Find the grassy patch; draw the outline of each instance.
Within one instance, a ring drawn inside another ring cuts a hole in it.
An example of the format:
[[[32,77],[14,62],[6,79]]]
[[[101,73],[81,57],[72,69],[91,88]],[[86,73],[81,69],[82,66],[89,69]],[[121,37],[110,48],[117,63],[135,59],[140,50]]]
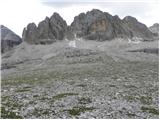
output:
[[[39,95],[33,95],[33,98],[35,98],[39,97]]]
[[[78,100],[80,104],[88,104],[92,102],[93,101],[89,98],[81,97],[83,98],[79,98]]]
[[[135,117],[136,115],[137,114],[131,113],[127,113],[128,117]]]
[[[143,112],[147,112],[157,115],[159,115],[159,110],[155,109],[156,108],[142,106],[141,109]]]
[[[135,102],[138,98],[133,95],[127,95],[129,96],[125,96],[125,98],[127,101],[128,102]]]
[[[86,112],[87,111],[91,111],[95,109],[94,107],[87,107],[83,106],[80,106],[76,107],[71,108],[73,109],[66,110],[70,113],[69,114],[74,116],[79,115],[82,113]]]
[[[146,104],[151,104],[152,102],[152,97],[148,96],[141,96],[139,99],[141,103]]]
[[[38,99],[43,101],[44,100],[49,100],[49,98],[47,97],[42,97],[40,98]]]
[[[8,111],[4,109],[6,108],[2,107],[1,108],[1,118],[8,119],[22,119],[22,117],[18,115],[14,112]]]
[[[1,96],[1,100],[2,102],[6,101],[10,99],[10,96]]]
[[[80,84],[75,86],[79,87],[86,87],[88,85],[82,84]]]
[[[28,89],[20,89],[16,90],[16,92],[26,92],[31,90]]]
[[[32,115],[36,116],[37,118],[41,116],[45,116],[51,114],[52,113],[53,114],[55,112],[48,109],[37,109],[36,107],[32,113]]]
[[[17,110],[22,109],[20,108],[24,105],[18,101],[17,101],[12,98],[8,96],[3,96],[2,99],[2,105],[3,105],[9,108],[10,109],[19,109]]]

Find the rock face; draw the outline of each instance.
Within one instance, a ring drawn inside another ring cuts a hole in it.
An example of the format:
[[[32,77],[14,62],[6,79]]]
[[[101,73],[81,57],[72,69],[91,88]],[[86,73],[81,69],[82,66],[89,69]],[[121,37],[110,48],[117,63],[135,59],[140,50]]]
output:
[[[153,24],[153,25],[149,27],[149,30],[153,33],[158,36],[159,34],[159,25],[160,24],[157,23]]]
[[[38,24],[38,28],[34,23],[27,24],[29,25],[25,28],[24,29],[22,37],[24,41],[25,41],[31,44],[47,44],[55,42],[57,40],[63,40],[64,38],[67,27],[66,21],[64,21],[62,17],[57,13],[54,13],[50,18],[46,17],[46,19],[42,21]]]
[[[129,16],[127,16],[123,19],[124,23],[125,24],[129,27],[127,28],[129,32],[130,31],[132,37],[136,37],[141,38],[146,41],[152,40],[154,36],[152,32],[147,28],[147,26],[139,22],[138,21],[136,18]]]
[[[153,24],[153,25],[149,27],[149,30],[153,33],[157,33],[158,35],[159,31],[159,25],[160,24],[157,23]]]
[[[93,9],[93,10],[86,13],[82,13],[75,17],[74,20],[71,25],[72,31],[80,37],[84,37],[86,39],[103,41],[104,40],[109,40],[118,37],[125,37],[129,38],[136,37],[142,38],[144,40],[152,40],[153,38],[153,33],[149,31],[149,29],[143,24],[139,22],[134,18],[130,16],[125,17],[122,21],[118,16],[113,16],[105,12],[95,9]]]
[[[72,40],[76,37],[81,37],[85,39],[92,40],[102,41],[107,40],[111,40],[115,38],[125,38],[133,40],[143,41],[147,41],[154,40],[155,38],[155,33],[152,33],[147,27],[147,26],[141,23],[135,18],[130,16],[126,16],[124,19],[120,19],[117,15],[113,16],[106,12],[103,12],[99,10],[95,9],[91,10],[86,13],[81,13],[77,16],[74,19],[70,26],[67,26],[66,21],[65,22],[61,16],[57,13],[54,13],[50,18],[46,17],[46,19],[40,22],[37,27],[34,23],[27,24],[29,25],[24,29],[23,34],[23,40],[26,41],[31,44],[49,44],[55,42],[56,40],[60,40],[67,39]]]
[[[1,35],[0,34],[1,40],[1,53],[3,53],[7,51],[12,49],[13,47],[18,45],[22,42],[21,38],[12,31],[6,27],[2,25],[0,25]]]

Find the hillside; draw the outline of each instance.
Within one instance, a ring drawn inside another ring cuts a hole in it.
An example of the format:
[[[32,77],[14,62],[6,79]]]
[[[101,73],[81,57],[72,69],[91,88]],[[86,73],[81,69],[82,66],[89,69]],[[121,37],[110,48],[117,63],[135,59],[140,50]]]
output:
[[[30,119],[85,119],[159,119],[159,50],[158,41],[150,30],[143,24],[131,16],[126,17],[122,20],[117,16],[113,16],[108,13],[97,10],[93,10],[76,16],[71,26],[67,26],[66,22],[58,13],[54,13],[50,18],[48,17],[37,26],[33,23],[28,24],[23,33],[23,42],[9,51],[7,51],[2,55],[1,72],[1,118]]]

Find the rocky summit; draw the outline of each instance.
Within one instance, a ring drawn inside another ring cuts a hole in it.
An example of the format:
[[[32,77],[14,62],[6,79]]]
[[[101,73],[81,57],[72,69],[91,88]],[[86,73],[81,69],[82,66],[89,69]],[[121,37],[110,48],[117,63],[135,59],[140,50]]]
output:
[[[153,38],[153,34],[149,30],[146,25],[143,24],[139,22],[136,18],[129,16],[128,16],[121,20],[117,15],[115,16],[110,15],[109,13],[103,12],[99,10],[95,9],[93,9],[93,10],[86,13],[82,13],[75,17],[73,22],[71,25],[72,28],[74,32],[75,32],[81,37],[92,40],[110,40],[117,37],[123,37],[132,38],[137,37],[143,40],[152,40]]]
[[[160,24],[157,23],[153,24],[153,25],[149,27],[149,30],[153,33],[154,33],[158,34],[159,32],[159,25]]]
[[[149,27],[149,30],[154,34],[156,39],[159,39],[159,25],[160,24],[157,23],[153,24],[153,25]]]
[[[65,22],[62,17],[57,13],[54,13],[50,18],[46,17],[46,19],[42,21],[38,24],[38,28],[35,23],[31,23],[25,28],[24,29],[22,37],[24,41],[26,41],[31,44],[47,44],[55,42],[57,40],[63,40],[64,38],[64,34],[67,28],[66,20]]]
[[[154,38],[155,34],[150,31],[147,27],[147,26],[141,23],[135,18],[130,16],[126,16],[124,19],[120,19],[117,15],[113,16],[106,12],[103,12],[97,9],[92,9],[94,10],[89,11],[86,13],[81,13],[77,16],[74,19],[70,26],[67,26],[66,22],[58,13],[54,13],[51,17],[51,18],[46,17],[46,19],[39,23],[38,27],[33,23],[28,24],[28,25],[24,30],[23,35],[23,39],[29,43],[33,44],[45,44],[52,43],[57,40],[69,39],[73,40],[76,36],[77,37],[89,40],[96,40],[100,41],[111,40],[115,38],[128,38],[133,40],[137,39],[141,41],[147,41],[154,40]]]
[[[18,45],[22,42],[21,38],[9,29],[6,27],[2,25],[0,25],[1,35],[0,34],[1,38],[1,53],[3,53],[7,51],[12,49],[14,46]]]

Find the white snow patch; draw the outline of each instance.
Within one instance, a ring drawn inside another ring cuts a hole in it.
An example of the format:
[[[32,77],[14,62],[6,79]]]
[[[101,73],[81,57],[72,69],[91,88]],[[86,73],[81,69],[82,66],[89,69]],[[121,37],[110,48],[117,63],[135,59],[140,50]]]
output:
[[[76,49],[76,41],[74,40],[72,41],[70,41],[69,44],[70,47],[75,47]]]
[[[136,37],[131,38],[133,39],[128,39],[128,43],[139,44],[142,40],[142,38]]]

